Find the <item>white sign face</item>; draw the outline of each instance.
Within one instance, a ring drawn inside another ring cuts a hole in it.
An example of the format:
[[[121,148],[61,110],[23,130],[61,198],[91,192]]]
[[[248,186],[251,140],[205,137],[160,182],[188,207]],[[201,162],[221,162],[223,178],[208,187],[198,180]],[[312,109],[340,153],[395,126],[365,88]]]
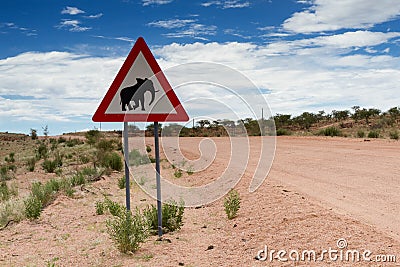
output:
[[[111,101],[105,113],[106,114],[176,114],[176,112],[166,93],[141,52],[140,51],[137,57],[118,90]],[[144,83],[145,79],[152,81]]]

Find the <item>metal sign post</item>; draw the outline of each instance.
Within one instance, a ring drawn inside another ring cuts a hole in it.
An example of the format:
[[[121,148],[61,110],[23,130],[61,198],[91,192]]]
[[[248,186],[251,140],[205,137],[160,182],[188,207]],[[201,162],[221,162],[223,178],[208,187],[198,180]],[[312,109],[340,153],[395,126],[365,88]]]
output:
[[[157,196],[157,208],[158,214],[157,212],[158,218],[158,236],[161,237],[163,233],[162,230],[162,211],[161,190],[160,169],[159,143],[159,133],[158,129],[159,127],[158,122],[154,122],[154,131],[155,149],[156,169],[156,176]]]
[[[125,168],[125,177],[126,197],[126,207],[129,212],[130,208],[130,186],[129,167],[129,153],[128,134],[128,122],[124,122],[123,139],[124,137],[124,148]]]

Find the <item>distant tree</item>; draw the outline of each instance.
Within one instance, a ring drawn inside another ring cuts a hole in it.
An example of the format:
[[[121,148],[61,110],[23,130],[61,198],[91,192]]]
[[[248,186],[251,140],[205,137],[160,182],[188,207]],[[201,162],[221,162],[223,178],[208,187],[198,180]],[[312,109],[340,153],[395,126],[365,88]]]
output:
[[[97,143],[99,140],[101,136],[101,134],[99,130],[95,129],[91,130],[90,130],[85,133],[86,142],[91,146]]]
[[[290,125],[291,123],[291,115],[289,114],[276,114],[273,118],[275,122],[276,127],[279,128]]]
[[[32,129],[31,127],[30,132],[30,133],[32,140],[34,140],[38,139],[37,132],[37,130],[36,129]]]
[[[372,117],[377,116],[382,112],[378,109],[372,108],[368,109],[365,108],[361,109],[356,110],[355,114],[354,114],[357,119],[365,119],[366,123],[369,124],[369,119]]]
[[[350,111],[348,110],[339,111],[333,110],[332,113],[332,117],[337,121],[341,121],[346,119],[349,118],[350,114]]]
[[[388,111],[388,113],[391,118],[394,122],[397,121],[398,117],[400,117],[400,109],[397,107],[392,107],[394,108],[390,108]]]
[[[200,120],[196,122],[198,123],[196,124],[198,124],[200,128],[203,128],[210,125],[210,121],[208,120]]]
[[[152,123],[146,126],[146,131],[148,136],[154,136],[154,123]],[[161,134],[162,130],[162,125],[160,122],[158,125],[158,129],[159,135]]]
[[[44,126],[46,127],[42,127],[43,133],[43,135],[47,138],[49,134],[48,125]]]
[[[304,112],[299,116],[295,117],[294,120],[302,129],[306,129],[308,130],[313,124],[317,122],[317,115],[309,112]]]

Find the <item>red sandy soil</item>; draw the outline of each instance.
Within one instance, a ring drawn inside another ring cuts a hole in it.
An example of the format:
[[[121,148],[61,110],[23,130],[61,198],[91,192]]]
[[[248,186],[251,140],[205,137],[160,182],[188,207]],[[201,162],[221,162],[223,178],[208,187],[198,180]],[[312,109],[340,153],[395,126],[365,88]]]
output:
[[[225,214],[222,199],[200,208],[185,208],[184,225],[180,231],[164,235],[164,241],[156,241],[156,236],[150,237],[135,254],[125,255],[120,253],[110,239],[105,224],[110,215],[95,215],[95,203],[106,194],[113,200],[124,204],[125,191],[117,188],[117,180],[123,173],[114,173],[95,183],[78,188],[74,198],[59,196],[56,201],[44,210],[38,221],[25,220],[17,224],[12,224],[0,231],[0,266],[45,266],[52,261],[57,266],[352,266],[400,266],[400,142],[385,140],[372,140],[312,137],[277,137],[277,151],[270,174],[257,191],[249,193],[248,188],[257,160],[256,153],[260,141],[259,137],[253,137],[250,142],[252,151],[249,165],[243,177],[236,187],[240,194],[242,202],[238,217],[228,221]],[[262,261],[254,259],[258,252],[267,246],[269,250],[298,250],[315,250],[320,257],[322,250],[337,249],[336,241],[343,237],[349,245],[344,250],[372,251],[371,260],[378,254],[395,255],[397,261],[392,263],[332,261],[326,256],[323,261],[292,261],[282,262],[277,259]],[[208,169],[190,176],[185,173],[179,182],[207,181],[222,169],[230,151],[229,138],[214,138],[218,151],[216,159]],[[132,206],[142,207],[155,202],[135,185],[132,189]],[[181,145],[184,154],[198,154],[197,148],[200,138],[182,138]],[[16,176],[19,184],[28,186],[32,180],[49,179],[49,175],[28,173]],[[171,174],[172,170],[165,167],[162,172]]]

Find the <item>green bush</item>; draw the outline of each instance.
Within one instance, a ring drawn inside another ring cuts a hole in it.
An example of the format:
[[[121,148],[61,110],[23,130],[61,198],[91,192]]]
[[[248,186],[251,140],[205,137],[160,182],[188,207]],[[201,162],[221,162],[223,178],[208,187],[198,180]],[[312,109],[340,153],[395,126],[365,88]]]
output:
[[[162,208],[162,227],[164,232],[172,232],[178,230],[183,226],[184,204],[183,202],[178,205],[175,201],[171,201],[168,203],[163,203]],[[148,205],[143,211],[143,215],[145,216],[149,229],[152,234],[158,234],[158,222],[157,207],[154,205]]]
[[[122,177],[118,179],[118,185],[119,189],[124,189],[126,186],[126,181],[125,176],[122,176]]]
[[[319,135],[325,136],[329,136],[333,137],[336,136],[340,136],[342,135],[340,130],[335,127],[331,126],[333,127],[328,127],[319,131],[318,134]]]
[[[107,198],[104,201],[104,207],[109,211],[111,215],[116,216],[120,216],[123,212],[126,209],[123,206],[118,203],[111,200]]]
[[[50,160],[46,159],[42,164],[42,168],[46,171],[44,172],[50,173],[54,173],[55,169],[58,167],[58,163],[57,160]]]
[[[28,171],[33,172],[35,168],[36,162],[36,157],[31,157],[33,158],[29,158],[26,163],[27,165],[27,167]]]
[[[40,143],[40,144],[36,151],[36,157],[38,160],[44,158],[42,159],[47,159],[48,155],[48,150],[47,146],[43,143]]]
[[[152,151],[151,147],[148,145],[146,145],[146,152],[149,153]]]
[[[24,201],[25,209],[25,216],[29,219],[35,219],[39,218],[42,210],[42,204],[40,200],[32,195],[31,195]]]
[[[375,131],[370,131],[368,134],[368,138],[379,138],[379,132]]]
[[[0,181],[4,181],[11,180],[13,177],[12,173],[11,175],[9,171],[10,170],[9,166],[2,166],[0,169],[0,179],[1,177]]]
[[[360,138],[364,138],[365,136],[365,132],[362,130],[358,130],[357,133],[357,137]]]
[[[281,128],[279,129],[277,129],[276,134],[278,136],[290,135],[292,134],[289,130]]]
[[[15,153],[14,154],[13,152],[8,155],[10,156],[5,157],[5,161],[9,163],[14,163],[15,161],[15,157],[14,159]]]
[[[65,144],[68,147],[74,147],[74,146],[83,144],[84,142],[78,139],[70,139],[66,141]]]
[[[95,205],[96,209],[96,214],[99,215],[100,215],[104,214],[105,206],[103,202],[101,201],[96,201]]]
[[[240,202],[241,202],[239,193],[235,190],[231,190],[228,194],[224,201],[224,205],[225,211],[227,215],[228,219],[232,219],[236,217],[239,209],[240,207]]]
[[[108,232],[120,251],[120,252],[125,253],[131,252],[132,253],[138,250],[141,242],[142,243],[147,239],[148,235],[147,225],[144,218],[137,208],[134,214],[129,211],[124,211],[118,216],[114,217],[106,222]]]
[[[70,183],[72,187],[85,184],[86,182],[86,180],[84,174],[82,172],[78,172],[74,174],[70,179]]]
[[[1,181],[3,182],[0,182],[0,199],[1,201],[5,201],[9,200],[11,194],[10,193],[7,183],[5,181]]]
[[[142,155],[139,150],[135,149],[129,153],[129,165],[137,166],[142,165],[149,164],[150,162],[150,161],[149,157],[145,154]]]
[[[174,175],[176,178],[180,178],[182,175],[182,171],[179,169],[175,169],[174,174]]]
[[[120,156],[117,152],[113,152],[111,153],[107,153],[104,158],[104,161],[103,166],[104,166],[113,170],[117,171],[121,171],[123,166],[123,164]]]
[[[399,138],[399,133],[397,130],[389,133],[390,139],[398,140]]]

